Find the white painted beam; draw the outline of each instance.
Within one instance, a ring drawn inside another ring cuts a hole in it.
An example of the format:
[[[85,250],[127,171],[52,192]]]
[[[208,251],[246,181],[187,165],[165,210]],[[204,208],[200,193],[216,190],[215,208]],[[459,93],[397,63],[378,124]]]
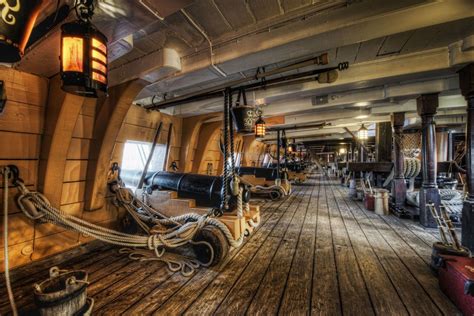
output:
[[[160,50],[114,69],[109,72],[109,86],[113,86],[135,79],[140,78],[150,82],[152,82],[166,77],[181,70],[181,60],[179,55],[176,50],[168,48],[164,48]]]

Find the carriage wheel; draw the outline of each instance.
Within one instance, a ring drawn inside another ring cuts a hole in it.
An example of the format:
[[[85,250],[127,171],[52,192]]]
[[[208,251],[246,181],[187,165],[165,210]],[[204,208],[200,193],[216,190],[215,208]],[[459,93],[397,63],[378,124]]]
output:
[[[276,190],[272,190],[270,193],[270,197],[272,201],[274,201],[280,199],[281,197],[282,196],[280,192]]]
[[[224,260],[228,254],[230,246],[225,236],[219,228],[215,226],[211,225],[206,225],[198,232],[196,234],[193,241],[203,241],[207,242],[213,247],[214,257],[210,265],[212,266],[216,265]],[[199,261],[206,263],[209,262],[211,256],[211,252],[208,246],[203,244],[193,245],[194,251]]]

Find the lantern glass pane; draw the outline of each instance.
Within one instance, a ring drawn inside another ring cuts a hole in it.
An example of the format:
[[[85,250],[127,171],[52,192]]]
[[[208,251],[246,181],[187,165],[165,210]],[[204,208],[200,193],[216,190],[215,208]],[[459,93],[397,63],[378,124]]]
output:
[[[255,127],[255,133],[257,137],[264,137],[265,135],[265,125],[263,124],[256,124]]]
[[[92,44],[93,48],[95,48],[102,52],[102,53],[107,54],[107,48],[105,44],[95,38],[92,39]]]
[[[62,58],[62,63],[63,71],[83,72],[83,39],[79,37],[63,37]]]
[[[105,66],[102,64],[96,61],[93,61],[92,64],[92,68],[95,70],[97,70],[105,74],[107,73],[107,71],[106,66]]]
[[[107,59],[105,55],[98,51],[94,49],[92,51],[92,57],[100,61],[105,64],[107,64]]]
[[[106,81],[106,77],[101,74],[97,73],[98,72],[93,72],[92,74],[92,78],[93,80],[101,82],[105,84],[107,83]]]
[[[366,129],[362,129],[358,131],[358,136],[360,140],[367,140],[368,138],[368,131]]]

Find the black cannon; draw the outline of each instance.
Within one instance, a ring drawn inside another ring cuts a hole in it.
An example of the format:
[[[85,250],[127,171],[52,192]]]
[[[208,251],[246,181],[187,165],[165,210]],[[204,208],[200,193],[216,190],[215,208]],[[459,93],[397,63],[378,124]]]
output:
[[[277,169],[275,168],[252,167],[251,167],[239,167],[235,169],[237,170],[236,171],[240,176],[245,175],[253,175],[258,178],[264,178],[267,180],[275,180],[277,177]]]
[[[145,181],[144,183],[147,188],[153,190],[169,190],[177,192],[179,197],[184,198],[190,198],[196,200],[197,205],[208,207],[220,207],[221,202],[222,178],[217,176],[183,173],[161,172],[157,172],[145,177]]]
[[[287,170],[297,172],[301,172],[305,170],[306,168],[305,164],[299,163],[295,163],[291,162],[293,163],[287,163],[286,166]],[[274,164],[269,168],[276,168],[276,166],[278,165]],[[281,164],[281,167],[285,167],[285,165],[283,164]]]
[[[157,189],[162,190],[170,190],[178,193],[178,197],[184,198],[195,199],[197,206],[219,208],[221,205],[221,193],[223,181],[222,177],[197,174],[183,173],[179,173],[160,171],[150,174],[149,172],[145,178],[144,185],[149,192]],[[237,202],[237,197],[233,196],[229,201],[230,211],[236,210]],[[250,198],[250,194],[246,188],[244,188],[242,197],[244,202],[248,202]]]

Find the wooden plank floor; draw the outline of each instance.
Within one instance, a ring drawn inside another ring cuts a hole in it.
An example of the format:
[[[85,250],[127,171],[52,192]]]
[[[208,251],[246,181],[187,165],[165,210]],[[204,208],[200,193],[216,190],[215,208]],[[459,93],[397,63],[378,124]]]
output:
[[[431,274],[428,264],[430,259],[431,245],[436,239],[436,230],[426,229],[413,222],[390,216],[379,216],[364,209],[361,203],[349,200],[347,189],[319,175],[313,175],[307,183],[294,187],[294,193],[283,201],[262,203],[262,223],[240,248],[232,251],[226,262],[212,269],[202,269],[190,278],[168,271],[164,264],[131,261],[126,257],[118,254],[117,249],[97,242],[65,254],[12,271],[14,291],[17,303],[25,313],[33,307],[31,284],[44,279],[50,266],[57,264],[62,268],[86,269],[90,274],[89,294],[95,299],[94,315],[131,315],[142,314],[165,315],[228,315],[301,315],[310,314],[333,315],[345,314],[350,315],[455,315],[460,313],[439,289],[437,279]],[[4,286],[0,283],[0,314],[9,313]]]

